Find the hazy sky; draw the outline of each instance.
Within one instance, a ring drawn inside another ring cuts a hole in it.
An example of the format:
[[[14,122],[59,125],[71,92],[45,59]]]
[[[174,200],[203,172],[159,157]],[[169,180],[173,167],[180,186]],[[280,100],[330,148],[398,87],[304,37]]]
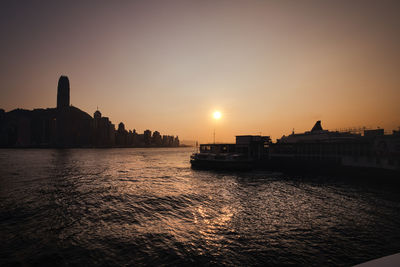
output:
[[[264,134],[277,138],[292,131],[301,132],[310,129],[316,120],[321,120],[324,127],[332,129],[355,126],[383,127],[389,130],[400,127],[400,1],[244,1],[188,1],[14,1],[0,1],[0,107],[8,111],[18,107],[30,109],[56,106],[57,81],[60,75],[68,75],[71,86],[71,103],[92,115],[96,107],[115,124],[123,121],[128,129],[159,131],[163,134],[177,134],[182,139],[212,141],[215,126],[217,141],[232,141],[237,134]],[[223,118],[215,123],[211,115],[214,110],[220,110]]]

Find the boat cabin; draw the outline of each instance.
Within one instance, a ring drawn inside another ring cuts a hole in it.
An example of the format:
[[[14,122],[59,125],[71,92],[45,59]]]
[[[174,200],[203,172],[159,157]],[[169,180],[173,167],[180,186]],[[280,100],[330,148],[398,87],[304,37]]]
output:
[[[201,144],[200,147],[200,153],[213,153],[217,154],[222,153],[232,153],[236,152],[235,145],[236,144]]]

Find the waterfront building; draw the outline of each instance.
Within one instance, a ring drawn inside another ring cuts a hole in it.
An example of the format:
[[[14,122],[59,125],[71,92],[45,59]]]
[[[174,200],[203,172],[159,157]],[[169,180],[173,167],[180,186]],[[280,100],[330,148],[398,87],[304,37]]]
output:
[[[98,110],[97,109],[94,113],[94,116],[93,116],[95,120],[98,119],[100,119],[102,115],[100,111]]]
[[[125,129],[125,126],[123,122],[120,122],[118,126],[118,129],[115,134],[116,138],[115,136],[116,141],[116,145],[120,147],[125,147],[127,144],[127,139],[128,133]]]
[[[65,147],[88,146],[91,142],[91,134],[92,120],[91,116],[75,107],[69,105],[69,93],[70,91],[68,78],[65,76],[61,76],[58,83],[57,92],[57,108],[37,109],[31,110],[17,109],[7,112],[3,116],[3,120],[0,126],[1,137],[0,144],[3,147]]]
[[[162,144],[162,138],[159,132],[158,131],[154,131],[152,138],[152,144],[156,146],[161,146]]]
[[[135,147],[140,146],[139,141],[138,135],[135,129],[133,129],[132,132],[132,147]]]
[[[7,134],[6,129],[4,129],[3,125],[5,125],[5,114],[6,114],[4,109],[0,109],[0,147],[5,147],[8,142],[7,137],[8,137]]]
[[[168,141],[167,146],[173,146],[174,138],[173,136],[168,136]]]
[[[107,117],[103,117],[100,111],[96,110],[92,117],[88,114],[80,109],[70,105],[70,83],[67,76],[61,76],[58,81],[57,90],[57,106],[54,108],[27,110],[23,109],[16,109],[6,112],[0,108],[0,147],[104,147],[111,147],[116,145],[120,147],[145,146],[153,145],[160,146],[161,135],[157,131],[154,145],[150,130],[146,130],[144,135],[140,136],[134,131],[126,131],[123,122],[120,123],[117,132],[115,126]]]
[[[96,147],[107,147],[114,146],[115,144],[115,127],[111,122],[108,117],[102,117],[101,111],[97,110],[95,111],[93,118],[94,116],[93,131],[93,145]]]
[[[90,146],[92,139],[92,127],[93,121],[90,115],[76,107],[70,106],[70,84],[67,76],[61,76],[58,81],[57,94],[57,106],[55,116],[52,116],[54,120],[54,126],[56,133],[55,141],[54,145],[58,147],[79,147]]]
[[[70,103],[70,87],[69,80],[67,76],[61,76],[59,79],[58,83],[57,92],[57,108],[59,109],[69,107]]]
[[[147,147],[148,146],[151,144],[152,138],[152,133],[151,131],[147,129],[147,130],[144,131],[144,143]]]
[[[177,135],[174,139],[173,147],[174,145],[174,147],[178,147],[180,144],[179,138]]]
[[[162,146],[167,146],[168,144],[168,136],[167,135],[163,135],[162,138]]]
[[[145,135],[143,134],[138,134],[136,140],[137,138],[137,145],[138,147],[142,147],[145,146]]]

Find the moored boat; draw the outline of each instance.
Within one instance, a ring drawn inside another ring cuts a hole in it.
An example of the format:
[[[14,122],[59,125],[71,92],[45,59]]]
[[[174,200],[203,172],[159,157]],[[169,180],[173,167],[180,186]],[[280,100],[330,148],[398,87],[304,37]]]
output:
[[[190,161],[192,168],[201,169],[228,170],[250,170],[256,168],[257,166],[266,154],[267,145],[270,141],[270,138],[266,136],[255,136],[248,135],[244,136],[236,136],[236,144],[201,144],[199,153],[195,153],[191,155]]]
[[[239,154],[219,153],[221,154],[211,153],[193,153],[190,160],[192,168],[199,169],[227,170],[249,170],[255,167],[255,161],[244,156],[244,155]]]

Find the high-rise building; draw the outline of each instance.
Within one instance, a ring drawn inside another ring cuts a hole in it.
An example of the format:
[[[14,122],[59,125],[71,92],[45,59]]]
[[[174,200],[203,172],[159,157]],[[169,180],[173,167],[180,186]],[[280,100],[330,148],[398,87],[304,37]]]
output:
[[[152,132],[149,130],[145,130],[144,133],[144,139],[145,145],[150,145],[151,143]]]
[[[94,113],[94,116],[93,116],[95,120],[98,119],[100,119],[102,116],[100,111],[98,110],[97,109]]]
[[[135,130],[131,131],[127,131],[124,124],[121,122],[116,131],[116,126],[107,117],[103,117],[99,109],[94,112],[93,117],[76,107],[70,105],[70,84],[67,76],[60,76],[58,81],[57,92],[57,108],[27,110],[23,109],[17,109],[7,112],[0,108],[0,147],[55,147],[59,148],[82,147],[135,147],[166,146],[172,144],[172,141],[166,141],[170,136],[165,136],[161,140],[161,134],[156,130],[153,135],[151,131],[147,130],[142,134],[137,134]]]
[[[157,146],[161,146],[162,142],[162,138],[159,132],[158,131],[154,131],[152,138],[152,143]]]
[[[67,76],[60,76],[58,83],[57,98],[57,107],[58,109],[62,108],[69,107],[70,103],[70,87],[69,80]]]

